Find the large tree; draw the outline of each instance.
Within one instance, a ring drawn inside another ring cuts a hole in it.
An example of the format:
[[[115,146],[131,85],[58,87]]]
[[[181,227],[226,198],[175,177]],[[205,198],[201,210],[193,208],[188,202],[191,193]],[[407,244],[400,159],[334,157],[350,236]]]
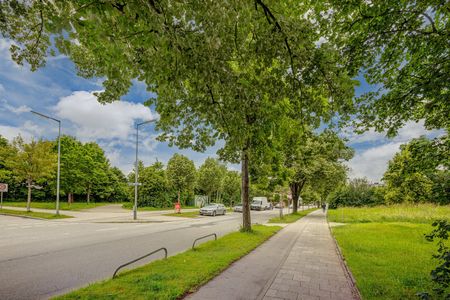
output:
[[[105,77],[105,91],[98,94],[100,102],[115,101],[128,92],[133,79],[144,81],[149,90],[158,94],[157,98],[150,99],[149,104],[154,104],[160,116],[157,128],[164,133],[159,137],[181,147],[203,150],[219,139],[225,140],[225,145],[219,152],[223,160],[241,163],[243,214],[243,230],[251,230],[249,207],[249,164],[257,162],[251,158],[252,151],[269,149],[267,142],[280,117],[288,113],[293,113],[304,122],[318,126],[321,121],[330,119],[335,112],[348,112],[352,107],[353,83],[341,63],[339,53],[328,44],[319,42],[320,36],[316,23],[310,21],[305,14],[306,9],[293,0],[287,1],[262,0],[248,1],[235,0],[226,2],[218,1],[149,1],[132,0],[128,1],[37,1],[29,2],[11,1],[1,2],[0,32],[16,42],[11,48],[13,57],[18,63],[29,62],[33,70],[44,64],[45,58],[55,47],[50,47],[52,40],[57,49],[71,58],[78,68],[79,74],[86,77]]]
[[[218,193],[222,192],[223,183],[223,179],[227,171],[225,166],[217,160],[213,158],[208,157],[200,167],[197,174],[197,187],[198,191],[206,194],[210,198],[214,193],[218,194]]]
[[[196,180],[196,169],[194,163],[190,159],[183,155],[175,153],[168,162],[167,167],[166,173],[169,185],[178,193],[178,202],[180,202],[180,195],[182,194],[186,195],[191,193],[194,189]]]
[[[32,189],[36,184],[40,184],[48,180],[55,175],[56,167],[56,154],[54,151],[54,145],[52,142],[39,140],[39,141],[32,140],[30,143],[26,143],[20,136],[15,138],[12,144],[12,155],[9,156],[6,161],[6,166],[12,170],[14,176],[20,181],[25,181],[28,190],[27,199],[27,211],[30,211]]]
[[[316,18],[324,25],[322,34],[342,49],[341,61],[355,76],[361,70],[368,83],[374,85],[378,90],[363,94],[359,99],[359,118],[357,122],[361,129],[375,128],[380,131],[387,129],[391,136],[408,120],[424,120],[427,128],[443,128],[450,129],[450,57],[450,17],[448,1],[415,0],[417,1],[399,0],[373,1],[358,0],[352,1],[326,0],[312,2],[316,9],[317,15],[310,13],[310,18]]]

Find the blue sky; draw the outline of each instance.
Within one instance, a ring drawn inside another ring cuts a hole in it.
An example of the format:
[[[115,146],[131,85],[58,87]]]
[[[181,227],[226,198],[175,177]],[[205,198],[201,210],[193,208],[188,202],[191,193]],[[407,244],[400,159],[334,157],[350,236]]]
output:
[[[0,135],[10,139],[20,134],[26,139],[37,138],[54,139],[57,135],[57,124],[30,114],[30,109],[51,115],[62,120],[64,134],[72,135],[83,141],[96,141],[101,145],[112,164],[127,173],[132,169],[134,161],[135,122],[158,117],[154,110],[142,104],[151,96],[146,90],[144,84],[136,81],[128,94],[122,97],[122,101],[106,105],[98,104],[92,92],[102,90],[101,79],[85,79],[77,76],[73,63],[65,57],[61,56],[50,58],[45,67],[32,73],[27,66],[19,66],[10,59],[9,49],[10,43],[6,40],[0,38]],[[350,177],[366,177],[373,181],[378,181],[386,169],[387,161],[398,151],[399,145],[423,134],[434,136],[439,133],[426,131],[421,123],[409,122],[399,131],[399,135],[393,139],[386,139],[383,134],[370,131],[362,135],[353,134],[349,128],[341,133],[350,140],[348,144],[356,150],[355,156],[348,164],[351,169]],[[206,157],[215,157],[218,146],[213,147],[202,153],[169,147],[166,143],[155,141],[157,135],[152,124],[144,125],[140,131],[140,148],[139,155],[146,165],[158,160],[165,163],[176,152],[184,154],[194,161],[197,166],[201,165]],[[355,92],[360,93],[372,88],[364,82]],[[239,169],[239,165],[229,165],[233,169]]]

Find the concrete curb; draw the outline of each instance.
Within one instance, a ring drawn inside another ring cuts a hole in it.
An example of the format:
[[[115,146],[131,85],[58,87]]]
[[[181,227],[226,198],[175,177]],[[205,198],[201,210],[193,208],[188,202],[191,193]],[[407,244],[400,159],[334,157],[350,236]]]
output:
[[[357,289],[356,281],[349,268],[338,244],[337,241],[332,233],[331,227],[327,217],[326,219],[330,234],[332,236],[335,246],[336,251],[340,260],[341,265],[343,268],[345,272],[345,274],[348,279],[350,283],[350,287],[355,300],[362,300],[361,295],[358,288]]]
[[[0,212],[0,215],[10,216],[14,217],[18,217],[28,219],[42,220],[46,220],[47,221],[52,219],[48,219],[36,217],[29,216],[19,215],[4,213]],[[55,220],[57,220],[56,218]]]

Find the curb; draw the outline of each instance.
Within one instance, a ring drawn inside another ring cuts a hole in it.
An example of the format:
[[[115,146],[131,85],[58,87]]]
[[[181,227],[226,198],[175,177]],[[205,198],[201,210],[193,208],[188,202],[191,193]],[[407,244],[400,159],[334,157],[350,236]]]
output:
[[[10,216],[14,217],[18,217],[28,219],[42,220],[46,220],[47,221],[52,219],[47,219],[43,218],[35,217],[20,215],[11,214],[5,213],[0,212],[0,215]]]
[[[336,252],[338,255],[340,259],[340,263],[342,267],[344,270],[346,277],[349,279],[350,285],[351,290],[355,300],[361,300],[362,298],[358,288],[357,289],[356,281],[349,268],[338,244],[332,232],[329,222],[327,217],[327,223],[329,230],[331,236],[332,236],[335,246]]]

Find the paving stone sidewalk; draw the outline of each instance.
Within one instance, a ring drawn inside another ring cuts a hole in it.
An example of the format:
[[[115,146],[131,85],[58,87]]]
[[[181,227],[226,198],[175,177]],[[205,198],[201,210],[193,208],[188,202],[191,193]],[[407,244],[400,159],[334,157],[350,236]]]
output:
[[[297,222],[286,227],[274,237],[245,257],[234,264],[228,269],[205,285],[196,292],[186,298],[191,300],[248,299],[268,300],[283,299],[311,299],[318,300],[325,299],[350,300],[359,298],[336,250],[335,242],[330,233],[325,214],[321,210],[317,210]]]

